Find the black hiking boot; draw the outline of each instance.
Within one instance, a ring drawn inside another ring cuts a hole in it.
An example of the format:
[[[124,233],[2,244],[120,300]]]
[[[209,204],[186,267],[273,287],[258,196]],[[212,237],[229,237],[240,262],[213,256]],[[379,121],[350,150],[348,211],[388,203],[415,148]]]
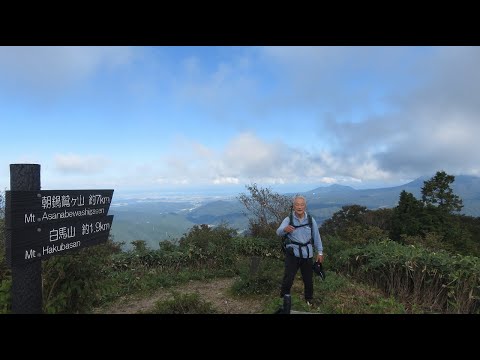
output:
[[[289,294],[285,294],[283,298],[283,306],[278,309],[275,313],[276,314],[290,314],[291,310],[291,295]]]
[[[291,310],[291,295],[289,294],[285,294],[283,298],[283,306],[284,314],[290,314]]]

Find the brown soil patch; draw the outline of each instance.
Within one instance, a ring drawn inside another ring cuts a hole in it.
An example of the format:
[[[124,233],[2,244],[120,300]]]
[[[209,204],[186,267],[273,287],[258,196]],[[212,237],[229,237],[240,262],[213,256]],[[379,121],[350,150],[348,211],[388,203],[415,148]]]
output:
[[[127,296],[122,298],[117,302],[105,308],[95,310],[94,313],[101,314],[134,314],[149,311],[153,309],[157,301],[173,299],[172,292],[177,292],[183,294],[198,293],[201,299],[211,303],[214,308],[221,314],[252,314],[261,313],[263,308],[261,301],[248,298],[234,298],[228,294],[228,291],[236,279],[234,278],[225,278],[223,279],[216,279],[208,282],[202,281],[189,281],[188,283],[165,289],[161,289],[151,296],[147,298],[131,297]]]

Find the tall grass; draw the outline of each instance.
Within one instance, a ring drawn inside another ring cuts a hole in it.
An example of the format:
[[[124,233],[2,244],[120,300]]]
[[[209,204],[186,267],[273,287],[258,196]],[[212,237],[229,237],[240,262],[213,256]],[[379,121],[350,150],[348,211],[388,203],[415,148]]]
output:
[[[456,313],[478,313],[480,309],[480,259],[476,257],[455,255],[442,250],[434,252],[421,246],[405,246],[389,240],[385,240],[360,247],[353,247],[342,252],[337,261],[338,269],[380,288],[387,294],[395,296],[414,307],[419,306],[429,312]]]

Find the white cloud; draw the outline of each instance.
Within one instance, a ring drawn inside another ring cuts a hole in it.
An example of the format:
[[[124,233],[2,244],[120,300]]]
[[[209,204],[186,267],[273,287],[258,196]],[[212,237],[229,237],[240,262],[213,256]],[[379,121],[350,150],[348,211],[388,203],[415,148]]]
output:
[[[238,178],[234,177],[218,177],[213,180],[213,184],[217,185],[228,184],[239,184],[240,182]]]
[[[322,124],[318,139],[325,139],[330,145],[328,153],[318,154],[319,166],[310,167],[312,173],[321,174],[325,170],[331,173],[363,180],[391,180],[395,178],[411,178],[432,173],[440,169],[453,173],[475,174],[478,168],[478,156],[480,144],[476,137],[480,130],[480,47],[380,47],[376,48],[338,47],[268,47],[261,50],[266,61],[271,61],[273,71],[284,73],[282,89],[290,89],[284,95],[285,104],[310,107],[317,106]]]
[[[177,138],[175,142],[178,146],[170,154],[164,154],[160,163],[166,164],[166,169],[160,170],[155,182],[164,185],[185,183],[185,179],[190,179],[190,184],[207,185],[223,185],[246,184],[254,182],[267,185],[298,184],[312,184],[316,185],[337,183],[356,184],[380,179],[391,180],[391,174],[377,167],[373,158],[364,159],[360,156],[352,156],[348,157],[336,155],[326,151],[315,153],[300,149],[294,148],[279,140],[275,141],[266,141],[252,132],[245,132],[234,137],[221,149],[214,151],[207,146],[185,138],[181,140]]]
[[[74,174],[93,174],[102,172],[109,165],[110,161],[103,156],[93,155],[87,155],[85,156],[73,154],[57,154],[54,158],[55,169],[61,173]]]
[[[285,153],[281,143],[266,143],[251,133],[242,133],[230,141],[222,155],[223,164],[225,168],[240,174],[245,177],[272,175],[282,167],[285,159]]]
[[[337,182],[338,180],[334,178],[330,177],[322,177],[321,180],[321,182],[328,184],[333,184]]]

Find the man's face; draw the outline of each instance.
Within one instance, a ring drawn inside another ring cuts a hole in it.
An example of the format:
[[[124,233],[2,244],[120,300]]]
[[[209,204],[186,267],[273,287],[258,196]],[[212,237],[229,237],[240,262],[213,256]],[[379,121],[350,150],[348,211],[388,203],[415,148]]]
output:
[[[294,203],[294,210],[296,214],[301,216],[304,213],[306,205],[304,200],[302,199],[296,199]]]

